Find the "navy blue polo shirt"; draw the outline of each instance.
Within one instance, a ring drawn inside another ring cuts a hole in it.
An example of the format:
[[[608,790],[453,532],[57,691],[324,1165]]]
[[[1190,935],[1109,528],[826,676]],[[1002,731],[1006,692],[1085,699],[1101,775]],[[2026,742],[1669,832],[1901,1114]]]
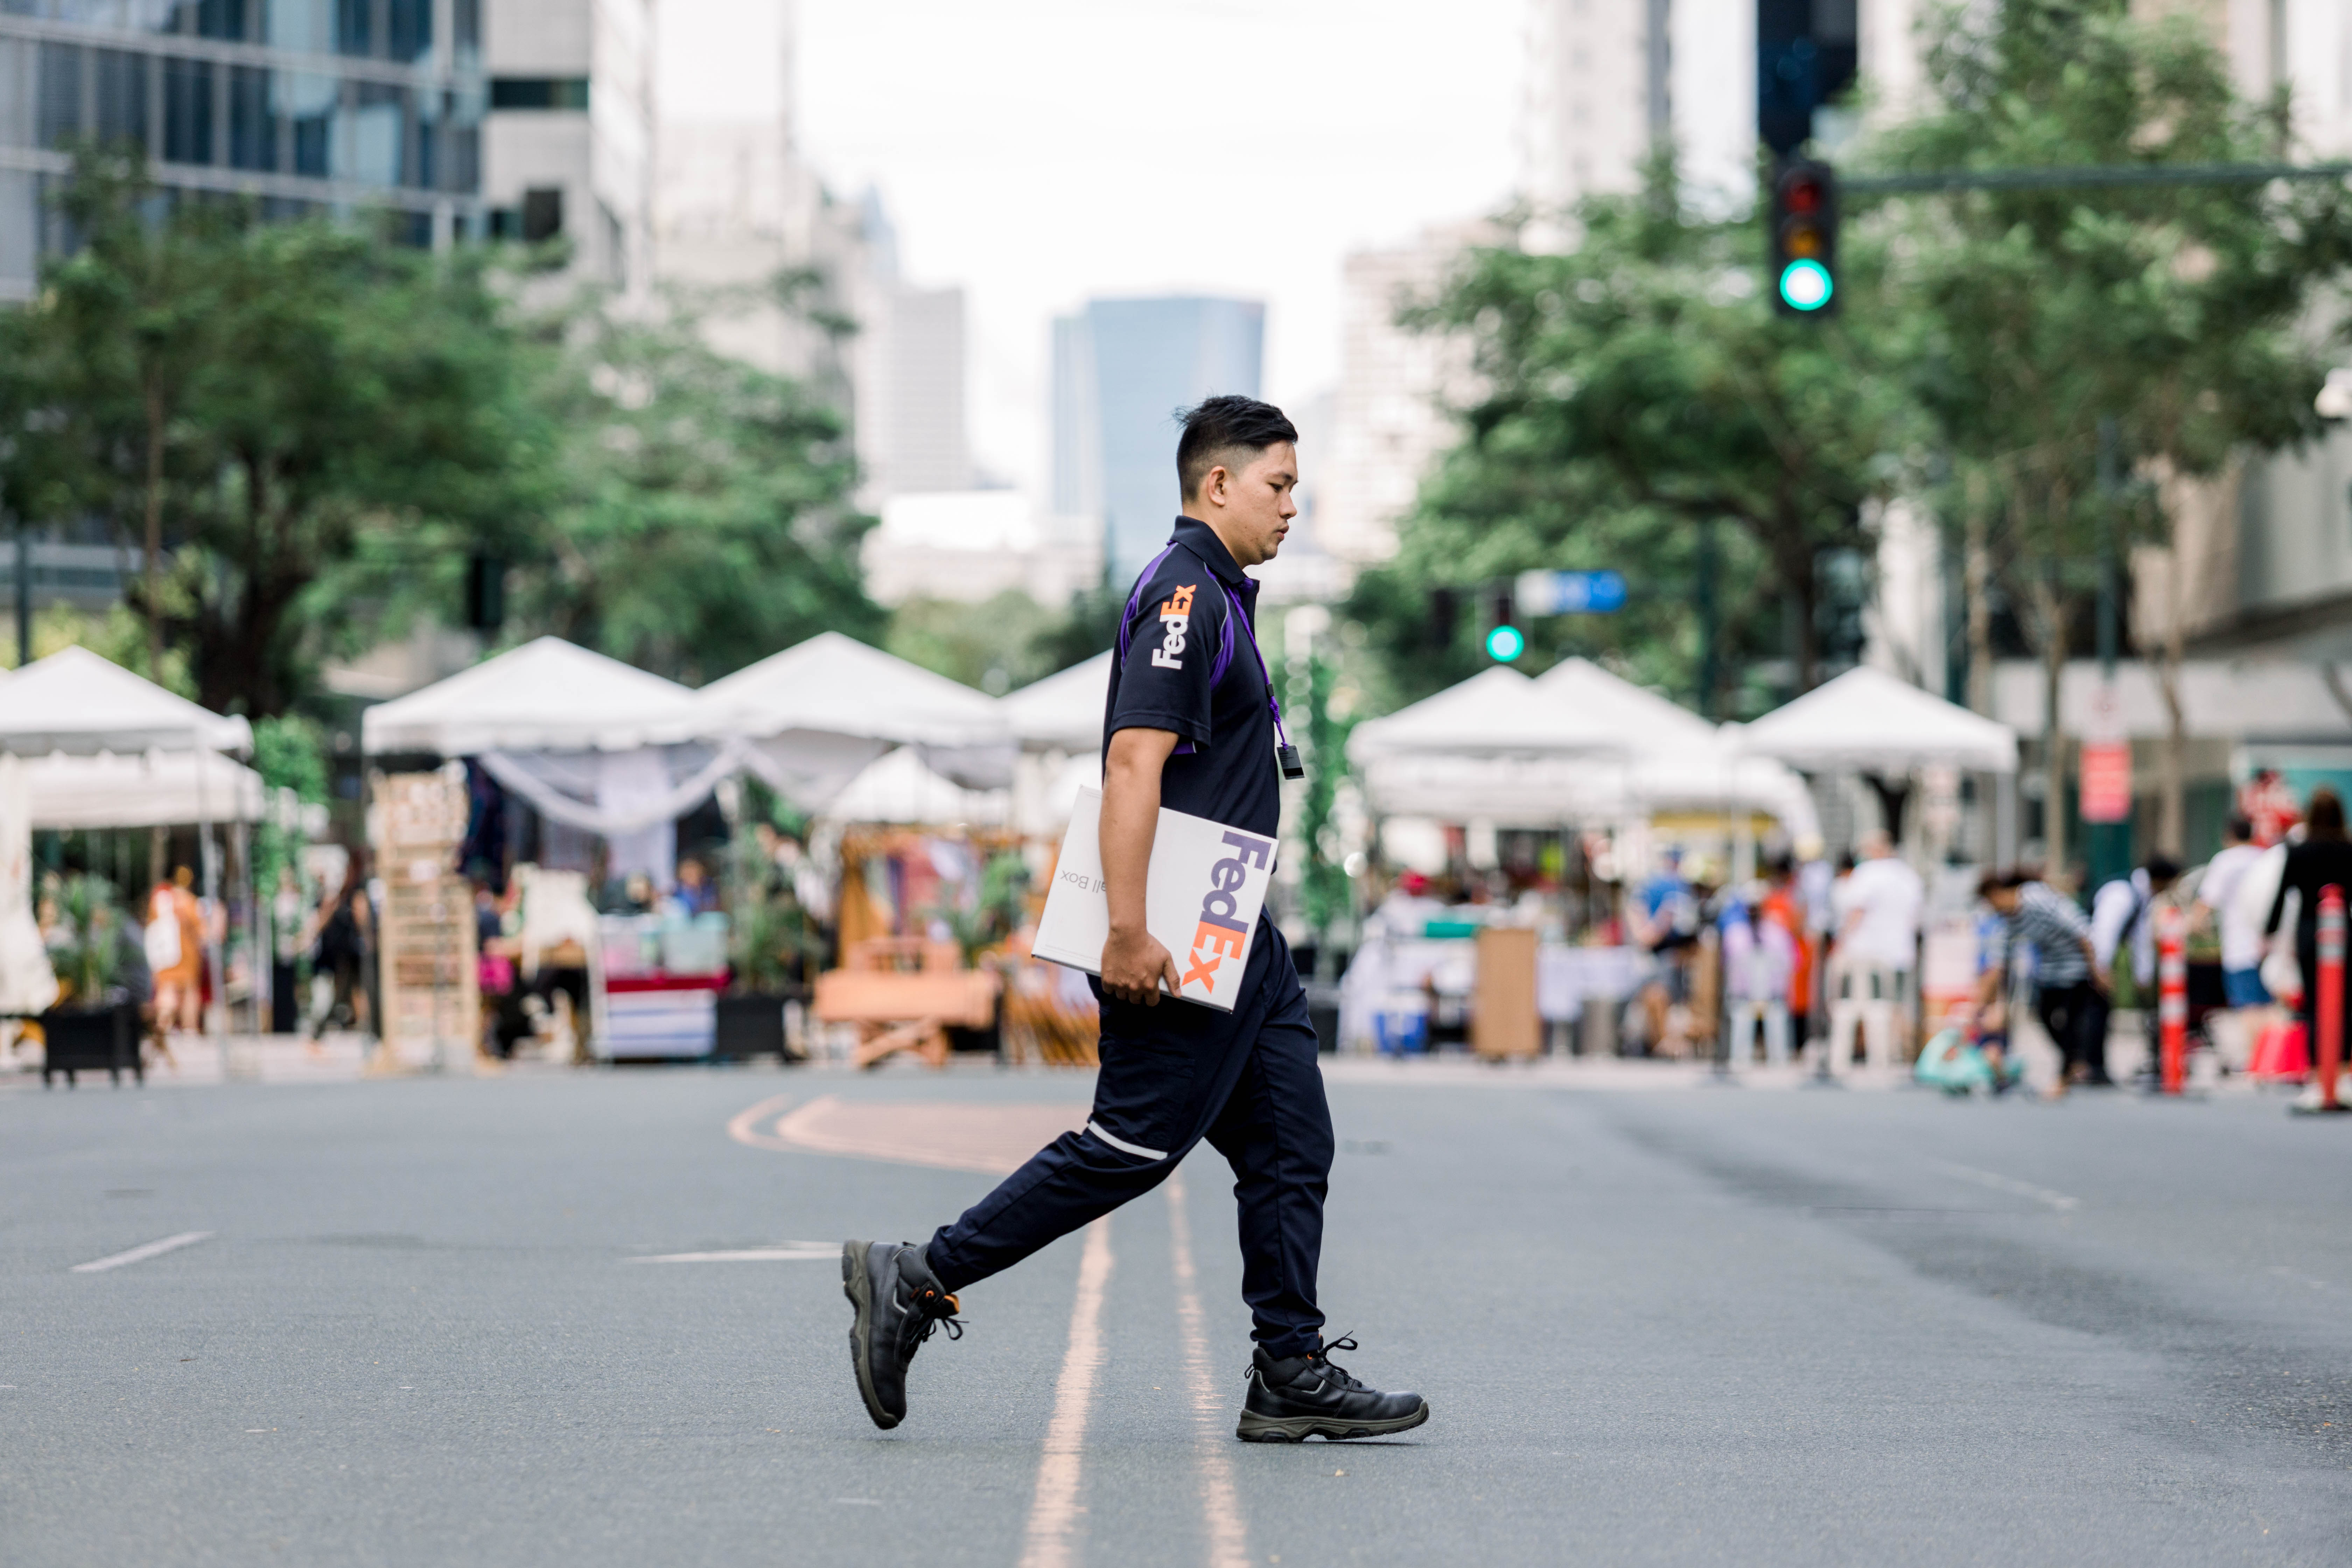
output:
[[[1174,732],[1180,742],[1165,765],[1161,780],[1161,806],[1273,838],[1278,831],[1280,776],[1266,677],[1250,635],[1259,589],[1206,523],[1180,516],[1168,546],[1144,569],[1127,605],[1108,690],[1104,746],[1122,728],[1149,728]]]

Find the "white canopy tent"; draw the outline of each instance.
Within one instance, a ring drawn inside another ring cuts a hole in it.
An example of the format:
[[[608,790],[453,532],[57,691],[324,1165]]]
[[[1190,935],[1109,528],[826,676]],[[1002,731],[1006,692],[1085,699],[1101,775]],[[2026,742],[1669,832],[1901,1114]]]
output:
[[[166,790],[173,816],[159,818],[157,797],[149,795],[134,821],[96,822],[96,801],[81,803],[79,826],[136,826],[191,821],[196,826],[205,895],[218,899],[219,868],[210,829],[215,822],[248,820],[236,808],[242,778],[253,776],[222,757],[252,751],[251,727],[244,717],[218,715],[83,647],[70,647],[26,666],[0,683],[0,752],[42,763],[12,764],[7,797],[14,822],[5,825],[10,841],[41,825],[33,778],[43,766],[70,781],[78,770],[86,781],[110,772],[115,761],[141,767],[147,753],[173,753],[185,794]],[[11,897],[0,918],[12,930],[0,935],[0,950],[13,954],[23,949],[22,931],[32,923],[28,879],[25,899]],[[216,976],[222,973],[218,943],[207,936],[207,957]],[[26,983],[12,973],[0,989],[22,994]],[[136,803],[118,796],[117,804],[128,810]]]
[[[1499,665],[1391,714],[1358,725],[1348,742],[1350,758],[1366,766],[1381,759],[1412,755],[1464,757],[1601,757],[1621,754],[1627,749],[1622,732],[1538,691],[1532,679]]]
[[[1801,778],[1779,762],[1741,752],[1735,726],[1720,726],[1580,657],[1570,658],[1537,679],[1538,688],[1622,734],[1629,751],[1621,785],[1627,801],[1651,810],[1762,810],[1780,819],[1794,838],[1818,833],[1818,814]]]
[[[1807,772],[1906,773],[1915,768],[1938,766],[2001,773],[2016,772],[2017,737],[2010,726],[1971,712],[1877,669],[1857,667],[1745,727],[1737,740],[1740,750],[1749,755],[1774,758]]]
[[[712,683],[695,695],[701,733],[739,738],[750,744],[749,763],[773,786],[804,805],[820,808],[864,768],[897,746],[914,746],[926,765],[967,788],[997,788],[1010,783],[1014,750],[1013,733],[996,699],[837,633],[827,632]]]
[[[742,766],[741,749],[706,740],[693,690],[678,684],[556,637],[542,637],[407,695],[373,707],[362,715],[362,750],[373,756],[413,753],[474,758],[498,782],[551,821],[608,839],[614,874],[646,871],[662,887],[670,882],[676,847],[669,824],[707,800],[719,782]]]
[[[196,823],[202,821],[255,823],[267,816],[268,792],[260,774],[223,756],[152,752],[131,756],[104,752],[85,757],[61,753],[25,759],[22,767],[32,828],[46,830],[137,828]]]
[[[1024,751],[1059,751],[1071,754],[1099,752],[1113,652],[1106,651],[999,699],[999,710]]]
[[[0,750],[26,756],[143,753],[150,751],[244,754],[252,750],[251,728],[244,717],[218,715],[83,647],[69,647],[25,667],[0,683]]]
[[[972,790],[962,787],[927,766],[916,748],[901,746],[870,764],[829,801],[822,815],[841,823],[915,826],[1002,826],[1007,819],[1010,803],[1007,790]]]
[[[367,754],[426,753],[449,758],[516,752],[615,752],[701,739],[699,714],[689,689],[557,637],[543,637],[407,695],[372,707],[362,714],[362,748]]]

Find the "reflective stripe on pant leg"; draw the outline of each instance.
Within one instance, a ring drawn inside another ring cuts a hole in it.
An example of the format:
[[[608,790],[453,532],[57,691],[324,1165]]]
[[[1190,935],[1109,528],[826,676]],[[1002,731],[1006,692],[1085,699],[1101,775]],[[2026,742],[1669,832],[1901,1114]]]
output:
[[[1150,1161],[1159,1162],[1168,1159],[1167,1152],[1150,1149],[1121,1140],[1108,1132],[1097,1121],[1090,1120],[1086,1125],[1085,1131],[1118,1151]]]

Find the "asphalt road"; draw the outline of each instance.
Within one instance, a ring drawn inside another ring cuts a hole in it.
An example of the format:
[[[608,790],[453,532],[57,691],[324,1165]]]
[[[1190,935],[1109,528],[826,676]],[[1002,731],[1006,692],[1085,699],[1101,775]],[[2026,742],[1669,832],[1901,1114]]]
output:
[[[1322,1295],[1367,1379],[1425,1392],[1435,1416],[1404,1442],[1275,1447],[1231,1440],[1247,1348],[1223,1173],[1205,1151],[1188,1163],[1181,1211],[1158,1194],[966,1295],[970,1334],[921,1352],[907,1425],[877,1434],[850,1384],[835,1246],[844,1235],[919,1237],[988,1187],[986,1174],[870,1157],[898,1127],[972,1155],[1082,1107],[1084,1079],[1027,1075],[835,1077],[673,1069],[526,1079],[0,1093],[0,1563],[93,1564],[1082,1563],[2179,1563],[2352,1562],[2352,1126],[2288,1119],[2275,1100],[1950,1103],[1924,1094],[1738,1089],[1583,1094],[1498,1077],[1491,1087],[1335,1083],[1339,1135]],[[207,1237],[95,1272],[74,1268],[195,1232]],[[785,1257],[660,1263],[639,1259],[748,1249]]]

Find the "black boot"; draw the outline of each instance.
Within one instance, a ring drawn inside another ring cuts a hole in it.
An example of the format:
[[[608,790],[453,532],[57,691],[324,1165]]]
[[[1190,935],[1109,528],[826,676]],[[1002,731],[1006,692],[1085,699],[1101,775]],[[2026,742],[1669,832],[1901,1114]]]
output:
[[[842,1260],[845,1291],[855,1310],[849,1337],[857,1387],[875,1425],[886,1430],[896,1426],[906,1415],[905,1372],[919,1346],[944,1321],[951,1339],[961,1339],[963,1324],[951,1314],[960,1310],[957,1299],[944,1290],[928,1265],[923,1248],[917,1245],[851,1240],[845,1244]]]
[[[1368,1387],[1328,1360],[1329,1352],[1360,1348],[1351,1337],[1328,1342],[1312,1355],[1276,1360],[1260,1347],[1255,1352],[1244,1406],[1235,1434],[1241,1440],[1259,1442],[1299,1442],[1310,1436],[1344,1439],[1388,1435],[1418,1426],[1429,1418],[1429,1406],[1423,1397],[1411,1392],[1383,1393]]]

